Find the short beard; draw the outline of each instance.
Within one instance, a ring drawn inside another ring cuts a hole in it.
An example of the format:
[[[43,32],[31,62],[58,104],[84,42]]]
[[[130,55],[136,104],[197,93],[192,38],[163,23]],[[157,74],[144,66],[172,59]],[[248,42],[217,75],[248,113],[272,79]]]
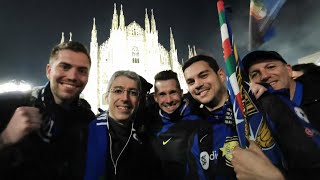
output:
[[[211,109],[215,109],[220,107],[215,107],[218,106],[221,101],[224,97],[224,94],[227,93],[227,90],[225,86],[223,84],[222,86],[213,99],[209,102],[210,103],[203,104],[207,107]]]

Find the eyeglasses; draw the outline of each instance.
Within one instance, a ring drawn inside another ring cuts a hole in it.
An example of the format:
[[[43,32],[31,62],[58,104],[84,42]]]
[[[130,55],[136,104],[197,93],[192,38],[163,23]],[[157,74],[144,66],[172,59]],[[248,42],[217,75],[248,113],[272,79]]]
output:
[[[136,97],[140,96],[139,95],[139,91],[136,89],[130,89],[116,88],[112,88],[108,91],[111,92],[117,95],[121,95],[122,94],[126,91],[128,92],[129,96]]]

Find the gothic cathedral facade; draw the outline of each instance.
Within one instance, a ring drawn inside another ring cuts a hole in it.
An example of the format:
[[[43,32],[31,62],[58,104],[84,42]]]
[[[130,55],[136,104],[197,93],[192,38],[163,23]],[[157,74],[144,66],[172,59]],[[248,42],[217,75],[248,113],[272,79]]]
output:
[[[120,14],[117,13],[116,5],[115,3],[114,8],[111,30],[110,28],[110,37],[100,45],[98,44],[95,20],[93,18],[93,26],[90,45],[91,67],[88,84],[83,92],[83,96],[91,105],[92,110],[96,113],[99,108],[106,110],[107,106],[105,99],[105,95],[107,88],[108,80],[115,71],[120,70],[130,70],[134,71],[145,78],[149,83],[153,84],[155,74],[163,70],[172,70],[178,74],[179,80],[184,91],[186,91],[187,86],[184,78],[181,66],[178,60],[177,51],[171,28],[170,29],[170,50],[168,51],[158,42],[158,31],[156,27],[156,22],[153,13],[152,9],[150,21],[146,10],[145,14],[145,27],[144,29],[134,21],[126,26],[122,6],[121,4]],[[195,48],[191,49],[189,47],[189,57],[195,55],[196,55]]]

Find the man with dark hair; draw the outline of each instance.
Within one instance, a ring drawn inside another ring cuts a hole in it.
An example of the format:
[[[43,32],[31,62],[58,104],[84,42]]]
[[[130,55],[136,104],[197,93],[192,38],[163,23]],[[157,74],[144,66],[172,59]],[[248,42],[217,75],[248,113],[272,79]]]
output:
[[[165,179],[171,180],[182,179],[198,179],[189,173],[188,155],[191,151],[189,144],[193,141],[192,135],[194,130],[199,122],[199,117],[192,113],[188,99],[183,97],[183,93],[176,73],[170,70],[166,70],[160,72],[155,75],[154,90],[154,99],[158,106],[158,117],[160,118],[158,122],[154,121],[151,127],[153,134],[153,148],[157,155],[161,159],[162,173]]]
[[[221,178],[236,179],[232,161],[232,152],[233,148],[238,146],[239,142],[238,137],[233,110],[233,106],[229,98],[229,93],[225,85],[226,77],[224,70],[219,67],[215,59],[211,57],[202,55],[198,55],[189,59],[183,66],[184,75],[188,86],[189,92],[193,99],[203,107],[199,109],[202,113],[206,121],[200,124],[200,128],[196,134],[198,139],[194,141],[199,144],[194,146],[193,153],[194,157],[198,158],[198,166],[201,167],[198,172],[202,172],[201,176],[206,179]],[[258,128],[250,126],[251,133],[255,133],[251,136],[256,140],[263,140],[264,144],[265,152],[268,156],[272,158],[272,162],[278,165],[281,163],[279,156],[280,156],[280,152],[276,150],[269,130],[264,127]],[[263,133],[260,131],[263,131],[264,136],[256,139],[257,135],[255,134]]]
[[[84,171],[85,152],[86,146],[87,127],[90,121],[94,118],[94,113],[90,110],[90,106],[85,100],[78,98],[87,83],[90,67],[90,58],[85,47],[81,44],[77,42],[66,42],[58,45],[54,47],[51,53],[49,63],[46,68],[46,74],[49,81],[44,87],[36,87],[32,91],[27,93],[17,92],[5,93],[0,95],[0,169],[0,179],[52,179],[56,180],[71,179],[82,179]]]

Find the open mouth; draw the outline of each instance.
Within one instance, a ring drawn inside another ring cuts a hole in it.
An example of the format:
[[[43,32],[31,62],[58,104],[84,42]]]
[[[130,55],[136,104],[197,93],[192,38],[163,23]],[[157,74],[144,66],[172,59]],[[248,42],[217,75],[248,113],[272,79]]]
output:
[[[132,106],[124,106],[118,105],[120,106],[115,106],[122,112],[130,112],[132,110]]]
[[[172,105],[165,105],[164,107],[169,111],[173,111],[177,109],[177,104],[176,103]]]
[[[199,91],[196,93],[196,95],[201,96],[207,95],[206,94],[208,91],[208,89],[204,89]]]
[[[270,86],[275,87],[277,82],[275,81],[273,81],[269,83]]]

